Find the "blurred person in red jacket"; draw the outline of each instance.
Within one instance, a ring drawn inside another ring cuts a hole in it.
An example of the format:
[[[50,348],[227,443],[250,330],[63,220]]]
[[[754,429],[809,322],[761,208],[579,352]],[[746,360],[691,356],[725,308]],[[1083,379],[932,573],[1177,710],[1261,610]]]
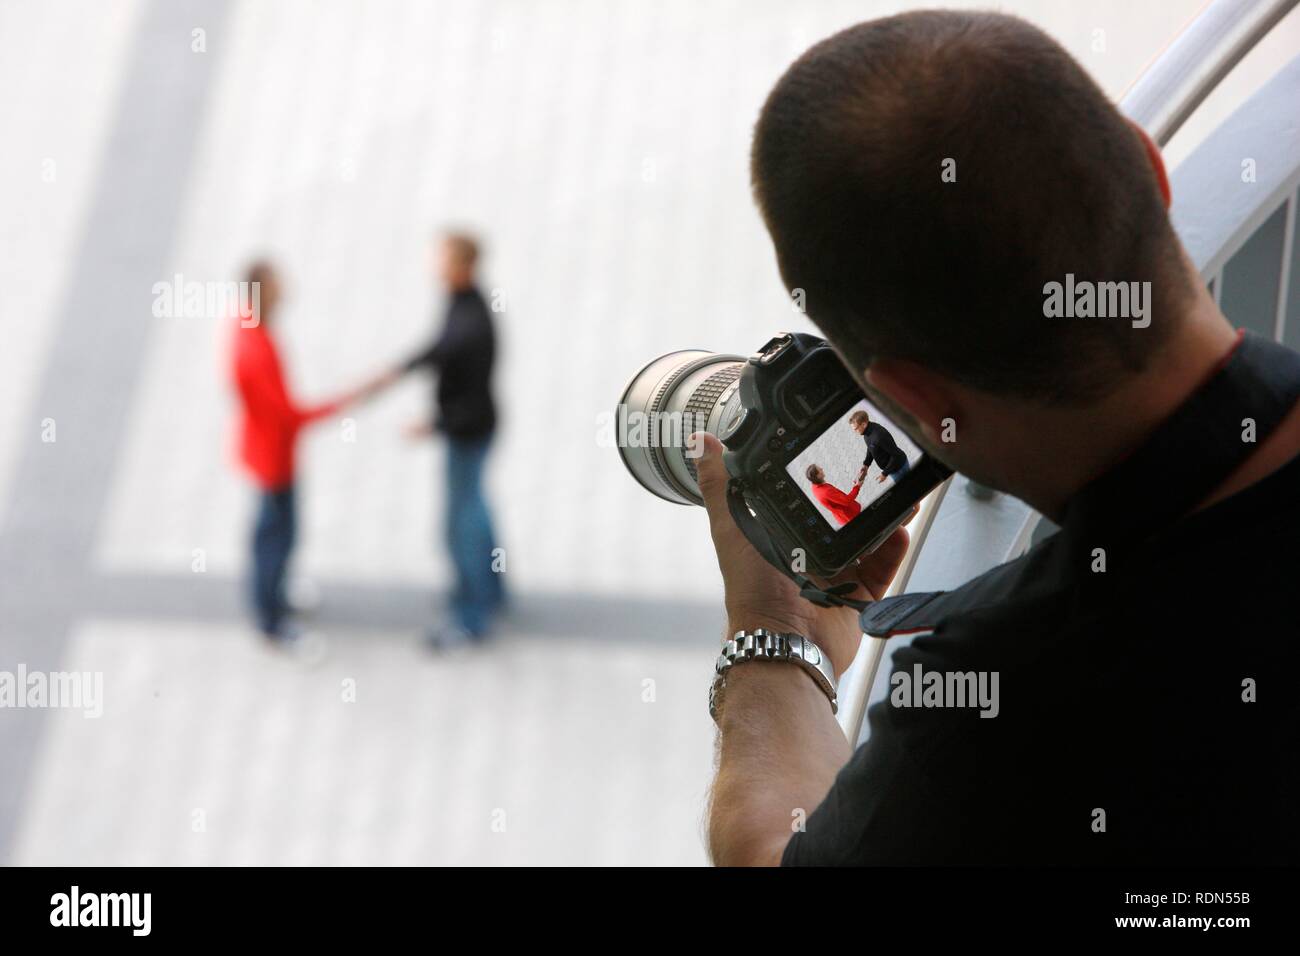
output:
[[[249,267],[246,278],[253,293],[251,314],[241,313],[234,334],[232,376],[242,410],[238,429],[240,461],[259,489],[260,501],[252,537],[252,599],[259,629],[267,638],[280,643],[300,636],[290,623],[284,582],[296,537],[295,456],[298,434],[307,425],[327,417],[379,388],[385,379],[377,379],[335,400],[313,405],[299,405],[288,391],[276,343],[271,333],[282,291],[276,269],[263,259]]]

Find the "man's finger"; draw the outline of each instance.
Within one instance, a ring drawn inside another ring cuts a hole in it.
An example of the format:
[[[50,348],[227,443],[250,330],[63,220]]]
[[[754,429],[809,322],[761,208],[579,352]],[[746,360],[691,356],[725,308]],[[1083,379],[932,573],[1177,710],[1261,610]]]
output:
[[[864,557],[856,570],[858,580],[874,599],[878,600],[885,595],[906,554],[910,538],[909,534],[904,528],[900,527],[870,555]]]
[[[725,498],[729,476],[722,461],[723,447],[720,441],[710,433],[700,432],[692,435],[690,439],[691,447],[700,450],[700,457],[695,459],[699,487],[711,519],[728,514]]]

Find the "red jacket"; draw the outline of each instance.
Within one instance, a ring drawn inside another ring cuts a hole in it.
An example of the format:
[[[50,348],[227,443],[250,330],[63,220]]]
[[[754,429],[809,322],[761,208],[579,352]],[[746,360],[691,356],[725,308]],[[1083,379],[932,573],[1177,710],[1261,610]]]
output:
[[[297,406],[286,389],[276,345],[263,325],[245,328],[237,321],[234,339],[232,370],[234,384],[242,406],[239,426],[239,457],[258,484],[269,490],[279,489],[293,481],[295,469],[295,448],[298,432],[306,424],[333,413],[342,403],[337,401],[310,407]]]
[[[832,513],[841,526],[846,524],[860,513],[861,507],[855,499],[860,492],[861,484],[854,484],[847,495],[828,483],[812,484],[813,493],[824,507]]]

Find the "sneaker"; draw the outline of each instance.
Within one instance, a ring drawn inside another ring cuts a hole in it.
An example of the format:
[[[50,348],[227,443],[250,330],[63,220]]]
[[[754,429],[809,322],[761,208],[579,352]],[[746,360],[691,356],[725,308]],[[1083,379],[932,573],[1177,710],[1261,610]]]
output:
[[[459,656],[467,653],[476,642],[475,637],[468,631],[456,624],[441,624],[428,627],[424,634],[424,640],[427,647],[435,653],[446,656]]]
[[[313,579],[301,577],[289,579],[285,588],[285,601],[291,611],[296,614],[309,615],[318,610],[322,601],[320,589]]]
[[[314,632],[305,630],[293,623],[285,623],[277,634],[268,635],[268,642],[273,649],[298,663],[308,667],[314,667],[323,662],[328,655],[328,644],[322,636]]]

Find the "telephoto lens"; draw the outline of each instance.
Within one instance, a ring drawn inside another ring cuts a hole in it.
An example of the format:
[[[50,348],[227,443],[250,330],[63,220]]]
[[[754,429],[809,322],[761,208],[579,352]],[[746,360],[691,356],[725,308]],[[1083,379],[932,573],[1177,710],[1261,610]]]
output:
[[[620,456],[631,474],[645,489],[666,500],[683,505],[703,505],[694,464],[703,448],[688,441],[692,433],[706,431],[721,437],[731,433],[746,414],[739,397],[739,377],[747,361],[743,357],[698,350],[684,350],[668,353],[648,363],[630,381],[616,410]]]

